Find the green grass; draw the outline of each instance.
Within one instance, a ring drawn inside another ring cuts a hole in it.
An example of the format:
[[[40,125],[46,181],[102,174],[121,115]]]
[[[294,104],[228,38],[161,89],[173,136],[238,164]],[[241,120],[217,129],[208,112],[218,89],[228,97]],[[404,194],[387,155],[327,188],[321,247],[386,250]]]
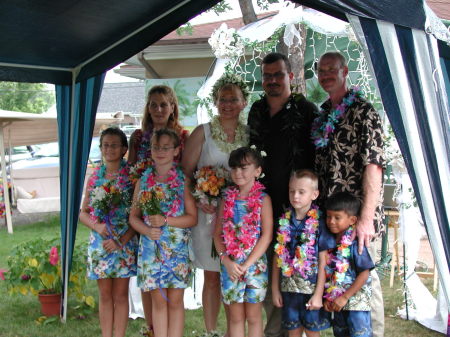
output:
[[[77,313],[74,309],[76,302],[69,302],[68,319],[66,323],[55,322],[47,325],[39,325],[35,323],[36,318],[41,317],[39,304],[36,297],[30,296],[9,296],[4,283],[0,282],[0,337],[7,337],[88,337],[101,335],[97,313],[90,314],[86,319],[80,320],[75,317]],[[384,279],[383,284],[383,290],[385,305],[386,337],[412,337],[418,336],[437,337],[442,335],[427,329],[413,321],[406,321],[396,316],[397,308],[403,306],[403,295],[401,283],[397,280],[393,288],[389,288],[389,279]],[[6,259],[11,248],[17,244],[37,237],[52,238],[60,236],[60,228],[59,219],[54,217],[39,223],[14,227],[14,234],[8,234],[5,227],[0,227],[0,268],[7,268]],[[185,331],[185,336],[196,336],[204,332],[202,310],[186,310]],[[139,331],[144,323],[143,319],[130,320],[126,336],[140,336]],[[77,242],[87,241],[88,236],[88,229],[82,225],[78,225]],[[95,281],[89,281],[89,293],[97,298],[97,287]],[[224,331],[225,319],[222,309],[219,320],[219,330]],[[322,333],[322,337],[329,337],[333,336],[330,329]]]

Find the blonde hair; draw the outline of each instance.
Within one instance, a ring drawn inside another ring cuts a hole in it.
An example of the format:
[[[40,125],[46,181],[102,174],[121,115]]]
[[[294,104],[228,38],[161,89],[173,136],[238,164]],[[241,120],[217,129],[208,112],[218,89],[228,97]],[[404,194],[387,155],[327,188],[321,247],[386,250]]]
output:
[[[150,115],[149,110],[151,95],[156,94],[162,94],[168,99],[169,103],[173,105],[173,111],[169,117],[166,127],[175,130],[180,135],[183,129],[178,120],[179,116],[178,100],[175,93],[172,88],[165,85],[157,85],[152,87],[149,91],[147,95],[147,101],[146,103],[141,126],[143,132],[153,129],[153,123]]]
[[[315,190],[318,190],[319,180],[318,176],[314,171],[307,169],[299,169],[301,170],[296,170],[291,173],[290,179],[296,179],[309,178],[311,181]]]

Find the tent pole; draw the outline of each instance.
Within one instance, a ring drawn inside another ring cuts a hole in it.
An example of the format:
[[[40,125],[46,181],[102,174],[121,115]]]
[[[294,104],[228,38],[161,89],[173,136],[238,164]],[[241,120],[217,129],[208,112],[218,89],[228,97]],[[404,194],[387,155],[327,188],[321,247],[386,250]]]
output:
[[[5,207],[6,219],[8,231],[9,234],[13,234],[12,220],[11,215],[11,211],[9,195],[8,186],[8,182],[7,178],[6,169],[5,150],[4,145],[3,130],[4,126],[3,123],[0,123],[0,141],[1,163],[2,170],[3,188],[3,194],[5,202]]]

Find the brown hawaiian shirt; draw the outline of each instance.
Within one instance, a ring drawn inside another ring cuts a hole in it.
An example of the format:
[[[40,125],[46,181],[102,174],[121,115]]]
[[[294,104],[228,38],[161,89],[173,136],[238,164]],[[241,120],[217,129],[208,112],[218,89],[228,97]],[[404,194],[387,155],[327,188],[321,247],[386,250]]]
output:
[[[316,148],[315,169],[320,178],[320,202],[322,206],[325,198],[337,192],[347,191],[362,199],[363,174],[365,166],[369,164],[374,164],[384,167],[385,163],[383,153],[383,129],[379,115],[372,105],[363,98],[356,98],[355,102],[348,108],[343,119],[338,122],[333,133],[330,137],[327,147]],[[383,232],[382,192],[379,203],[376,209],[374,220],[375,231],[379,234]],[[328,99],[321,107],[323,112],[328,114],[331,109],[331,103]]]

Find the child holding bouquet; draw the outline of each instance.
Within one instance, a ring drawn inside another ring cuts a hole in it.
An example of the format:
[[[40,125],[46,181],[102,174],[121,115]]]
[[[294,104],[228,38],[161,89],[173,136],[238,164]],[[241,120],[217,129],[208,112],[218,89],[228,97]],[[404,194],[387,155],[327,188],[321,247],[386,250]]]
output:
[[[127,151],[127,137],[119,128],[108,128],[102,132],[100,139],[100,147],[103,158],[103,164],[95,169],[87,182],[85,196],[80,214],[80,222],[91,229],[88,253],[88,278],[96,280],[99,288],[99,314],[102,336],[107,337],[114,336],[119,337],[125,335],[128,319],[128,290],[129,278],[136,275],[136,257],[138,241],[134,230],[128,226],[128,217],[132,199],[133,187],[129,177],[129,168],[123,157]]]
[[[328,254],[327,250],[336,247],[335,239],[328,230],[318,208],[313,203],[319,195],[318,186],[318,176],[310,170],[299,170],[292,173],[289,182],[289,199],[291,206],[280,218],[272,270],[272,295],[274,306],[282,308],[282,325],[289,333],[289,337],[301,337],[305,331],[307,337],[320,337],[320,331],[330,327],[330,314],[322,310],[322,298],[325,280],[325,273],[324,268]]]
[[[261,174],[262,158],[257,151],[247,147],[243,147],[231,152],[229,160],[232,180],[236,185],[225,189],[224,200],[220,203],[214,236],[215,246],[221,261],[221,286],[223,301],[229,305],[229,333],[231,337],[245,337],[245,324],[248,323],[248,336],[257,337],[263,337],[262,308],[262,302],[266,296],[268,277],[267,261],[265,253],[272,239],[272,209],[270,197],[263,192],[264,186],[256,180]]]
[[[370,272],[375,266],[365,246],[361,255],[358,251],[358,241],[351,238],[358,218],[360,207],[360,201],[353,195],[347,192],[339,192],[329,197],[325,204],[327,215],[326,221],[329,229],[335,236],[337,248],[329,250],[328,262],[325,267],[326,277],[324,296],[324,309],[334,313],[332,324],[335,337],[372,337],[371,316],[371,281]]]
[[[160,129],[155,131],[151,140],[153,165],[147,168],[136,184],[130,218],[130,223],[141,235],[140,239],[138,265],[138,286],[145,292],[150,292],[152,300],[152,313],[154,333],[156,337],[183,337],[184,321],[184,305],[183,301],[184,289],[188,287],[191,277],[191,264],[189,251],[190,229],[197,221],[197,211],[194,200],[189,189],[189,183],[180,167],[174,161],[180,150],[180,141],[178,135],[170,129]]]

